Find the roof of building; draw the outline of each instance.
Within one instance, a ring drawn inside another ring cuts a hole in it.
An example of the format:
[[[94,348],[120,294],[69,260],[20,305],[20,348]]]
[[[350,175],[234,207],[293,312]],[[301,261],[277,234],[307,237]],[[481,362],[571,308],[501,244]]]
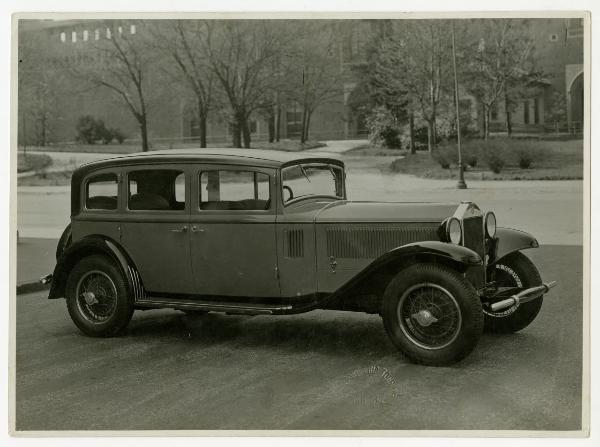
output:
[[[341,161],[326,154],[321,154],[313,152],[290,152],[271,150],[216,148],[210,148],[202,149],[196,148],[194,149],[175,149],[124,154],[87,163],[81,166],[79,170],[88,171],[104,167],[132,164],[168,162],[172,163],[200,162],[231,164],[279,168],[287,164],[291,164],[301,161],[309,162],[322,161],[343,164]]]

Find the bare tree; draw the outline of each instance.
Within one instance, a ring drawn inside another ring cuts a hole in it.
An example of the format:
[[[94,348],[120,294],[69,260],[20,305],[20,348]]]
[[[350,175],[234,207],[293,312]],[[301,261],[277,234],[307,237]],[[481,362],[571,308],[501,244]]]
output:
[[[203,38],[203,49],[206,54],[212,70],[218,80],[229,103],[231,114],[231,123],[234,147],[250,148],[251,140],[249,118],[253,112],[264,106],[266,97],[272,92],[271,85],[273,78],[272,62],[277,56],[285,43],[283,24],[276,21],[251,21],[228,20],[224,21],[204,21],[206,32]]]
[[[207,31],[205,22],[194,20],[161,21],[155,28],[153,33],[155,37],[154,44],[167,54],[169,62],[165,64],[165,68],[173,79],[180,80],[194,94],[197,119],[199,128],[200,146],[205,148],[207,144],[207,121],[210,113],[217,103],[217,81],[202,44]]]
[[[21,127],[20,135],[21,144],[32,143],[41,146],[45,146],[52,140],[52,129],[57,117],[58,98],[64,93],[64,77],[56,60],[51,59],[43,50],[44,46],[39,37],[30,35],[19,38],[18,58],[19,56],[18,80],[19,120]]]
[[[112,92],[130,111],[139,125],[143,151],[149,150],[148,131],[148,77],[152,61],[149,49],[149,37],[144,30],[136,29],[135,35],[123,25],[115,21],[107,21],[106,35],[89,46],[93,53],[86,57],[87,63],[78,64],[72,68],[74,74],[78,77],[82,78],[93,85],[104,88]],[[146,24],[138,22],[137,27],[142,26]]]
[[[303,21],[297,24],[294,48],[287,53],[289,78],[287,95],[302,108],[302,123],[300,139],[303,144],[308,140],[312,115],[319,106],[335,98],[339,98],[343,93],[343,75],[336,53],[338,42],[331,22]]]
[[[447,73],[450,67],[450,34],[449,22],[444,20],[410,20],[396,24],[394,29],[381,44],[375,68],[378,72],[378,83],[389,91],[399,96],[396,105],[406,104],[412,129],[414,113],[418,111],[427,124],[428,134],[428,148],[431,153],[437,145],[437,133],[436,124],[440,102],[448,96],[449,88]]]
[[[482,106],[482,134],[487,140],[490,132],[490,117],[491,111],[500,101],[504,101],[506,116],[506,129],[509,136],[512,130],[511,116],[515,101],[523,96],[523,90],[527,85],[537,74],[533,73],[533,41],[527,20],[509,19],[482,19],[469,22],[469,36],[475,34],[478,38],[465,44],[462,51],[463,73],[467,90],[472,93]]]

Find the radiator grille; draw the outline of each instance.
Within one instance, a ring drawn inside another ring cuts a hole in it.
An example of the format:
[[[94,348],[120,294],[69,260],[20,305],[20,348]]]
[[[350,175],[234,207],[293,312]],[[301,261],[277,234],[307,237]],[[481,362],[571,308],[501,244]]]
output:
[[[333,256],[337,258],[375,258],[399,246],[414,242],[429,240],[439,240],[437,233],[437,224],[430,226],[423,225],[419,226],[389,228],[331,228],[326,230],[327,248],[327,256]]]
[[[304,256],[304,234],[303,230],[299,229],[293,229],[291,230],[286,230],[285,233],[286,248],[285,255],[288,258],[299,258]]]
[[[479,216],[474,217],[470,217],[463,220],[463,228],[464,246],[476,252],[483,260],[485,253],[484,244],[484,240],[483,217]]]

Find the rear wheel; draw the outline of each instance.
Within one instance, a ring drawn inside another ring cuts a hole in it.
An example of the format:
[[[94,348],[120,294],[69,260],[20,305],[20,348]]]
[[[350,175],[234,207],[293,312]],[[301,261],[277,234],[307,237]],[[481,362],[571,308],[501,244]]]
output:
[[[382,313],[385,328],[395,346],[412,360],[418,363],[437,366],[452,364],[466,357],[475,347],[483,330],[483,317],[480,300],[474,288],[460,274],[449,268],[436,264],[417,264],[402,270],[390,283],[385,290]]]
[[[535,319],[539,312],[543,302],[543,298],[541,297],[534,300],[518,304],[498,312],[494,312],[489,309],[484,307],[483,311],[485,316],[485,330],[496,333],[511,333],[519,331],[526,327]],[[542,284],[541,276],[532,261],[520,252],[515,252],[503,258],[496,264],[495,268],[496,282],[499,287],[513,287],[528,288],[537,286]]]
[[[125,328],[131,319],[134,309],[132,297],[128,290],[127,284],[119,268],[108,257],[97,255],[81,258],[72,270],[67,280],[66,291],[67,307],[72,320],[83,333],[90,336],[107,337],[116,335]]]

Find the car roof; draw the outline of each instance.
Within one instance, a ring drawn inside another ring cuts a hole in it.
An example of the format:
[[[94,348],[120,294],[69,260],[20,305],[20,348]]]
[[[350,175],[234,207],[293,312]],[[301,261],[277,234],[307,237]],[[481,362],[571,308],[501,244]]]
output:
[[[171,163],[182,162],[203,162],[279,168],[286,165],[301,162],[332,162],[343,166],[343,162],[326,154],[299,152],[290,152],[275,150],[218,148],[190,148],[188,149],[174,149],[123,154],[87,163],[81,166],[78,170],[87,172],[101,168],[134,164],[139,164],[167,162]]]

